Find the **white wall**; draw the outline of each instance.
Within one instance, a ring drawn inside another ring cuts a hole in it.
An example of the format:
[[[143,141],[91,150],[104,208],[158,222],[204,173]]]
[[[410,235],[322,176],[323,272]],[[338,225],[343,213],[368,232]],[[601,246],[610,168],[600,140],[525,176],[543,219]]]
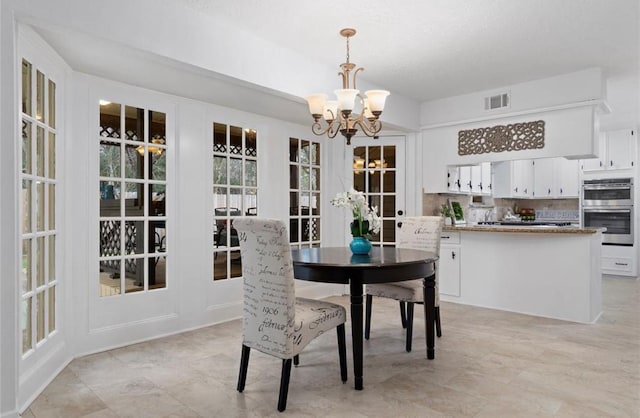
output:
[[[626,128],[640,125],[640,74],[628,74],[609,77],[606,81],[607,99],[608,104],[611,109],[611,114],[600,115],[600,131],[607,131]]]

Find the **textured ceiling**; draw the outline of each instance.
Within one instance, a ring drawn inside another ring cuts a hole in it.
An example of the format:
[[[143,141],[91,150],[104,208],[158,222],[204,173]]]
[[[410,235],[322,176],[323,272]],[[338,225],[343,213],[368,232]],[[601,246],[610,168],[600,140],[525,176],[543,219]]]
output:
[[[295,0],[174,0],[202,13],[220,16],[246,30],[305,55],[322,58],[336,66],[345,60],[345,43],[338,33],[342,27],[355,27],[359,32],[351,41],[351,61],[365,68],[364,78],[396,93],[423,101],[473,92],[575,71],[591,67],[602,67],[606,75],[639,72],[639,0],[448,0],[358,1],[328,0],[315,2]]]

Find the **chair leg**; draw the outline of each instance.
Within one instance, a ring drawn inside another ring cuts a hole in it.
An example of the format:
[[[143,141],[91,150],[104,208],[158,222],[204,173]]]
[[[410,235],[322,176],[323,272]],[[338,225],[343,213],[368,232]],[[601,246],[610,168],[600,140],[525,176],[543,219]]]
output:
[[[436,306],[435,309],[435,317],[436,333],[437,337],[441,337],[442,336],[441,325],[440,311],[439,306]]]
[[[283,359],[281,378],[280,386],[280,390],[277,411],[283,412],[286,408],[287,399],[291,368],[292,363],[292,359]]]
[[[339,357],[341,377],[342,382],[345,383],[347,382],[347,363],[346,356],[345,323],[339,325],[336,329],[337,329],[337,335],[338,343]]]
[[[297,356],[294,356],[293,361],[293,365],[297,367],[299,364],[299,355],[295,355]]]
[[[365,339],[369,340],[370,334],[371,317],[372,305],[372,295],[366,295],[365,312]]]
[[[406,317],[407,315],[406,322],[406,326],[407,331],[406,334],[406,351],[411,353],[412,343],[413,317],[414,315],[414,302],[407,302]]]
[[[400,301],[399,303],[400,307],[400,310],[402,327],[406,329],[407,327],[407,318],[406,313],[405,302],[404,301]]]
[[[243,392],[245,385],[247,373],[250,354],[250,348],[243,344],[242,349],[240,367],[237,389],[239,392]]]

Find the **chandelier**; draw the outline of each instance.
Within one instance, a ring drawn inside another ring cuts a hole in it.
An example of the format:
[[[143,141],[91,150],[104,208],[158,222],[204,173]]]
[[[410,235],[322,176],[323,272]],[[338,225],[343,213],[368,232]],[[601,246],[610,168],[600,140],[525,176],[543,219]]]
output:
[[[329,138],[334,138],[339,131],[346,139],[346,143],[350,146],[350,141],[360,128],[365,135],[376,138],[382,128],[382,124],[379,118],[384,108],[386,98],[390,93],[384,90],[368,90],[362,95],[356,87],[356,77],[359,72],[365,70],[361,66],[354,71],[356,64],[349,62],[349,38],[356,34],[356,29],[346,28],[340,31],[340,35],[346,38],[346,62],[340,65],[341,70],[339,74],[342,79],[342,89],[334,90],[337,100],[327,100],[328,96],[324,94],[314,94],[307,97],[310,112],[314,120],[311,131],[316,135],[322,135],[327,134]],[[359,114],[355,112],[356,103],[360,112]],[[320,123],[323,118],[325,123]],[[350,76],[353,70],[351,81]]]

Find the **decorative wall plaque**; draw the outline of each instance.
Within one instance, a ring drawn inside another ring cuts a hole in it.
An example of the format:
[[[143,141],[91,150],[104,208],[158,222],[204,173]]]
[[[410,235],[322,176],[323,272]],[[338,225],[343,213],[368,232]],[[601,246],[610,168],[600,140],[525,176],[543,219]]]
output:
[[[459,131],[458,136],[458,155],[464,155],[482,154],[493,152],[515,151],[529,149],[539,149],[544,148],[545,121],[539,120],[537,121],[527,122],[504,125],[498,125],[491,127]]]

